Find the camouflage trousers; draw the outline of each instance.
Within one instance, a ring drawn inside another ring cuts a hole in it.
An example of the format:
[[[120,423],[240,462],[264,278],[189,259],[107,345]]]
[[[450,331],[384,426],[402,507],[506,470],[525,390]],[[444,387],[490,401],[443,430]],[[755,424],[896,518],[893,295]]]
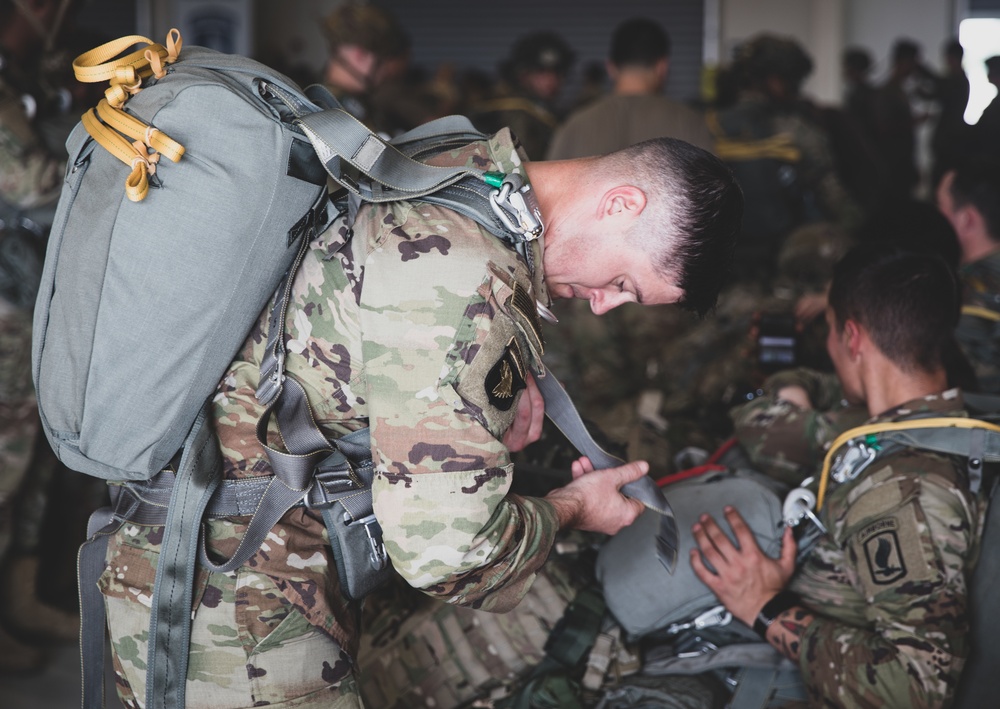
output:
[[[271,578],[246,565],[228,574],[197,572],[186,693],[187,709],[232,709],[265,705],[279,709],[358,709],[363,708],[351,660],[336,641],[316,628],[286,599]],[[104,596],[119,697],[126,708],[137,709],[145,706],[147,645],[151,602],[163,527],[138,525],[127,522],[110,540],[106,568],[98,584]]]

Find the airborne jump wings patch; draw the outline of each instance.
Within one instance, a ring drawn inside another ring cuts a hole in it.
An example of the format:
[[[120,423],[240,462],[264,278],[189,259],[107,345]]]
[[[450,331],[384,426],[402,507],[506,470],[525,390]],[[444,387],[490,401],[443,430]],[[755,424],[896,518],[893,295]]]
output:
[[[513,337],[504,350],[500,358],[485,377],[484,386],[488,400],[493,406],[502,411],[507,411],[511,408],[518,392],[526,387],[524,367],[516,341]]]

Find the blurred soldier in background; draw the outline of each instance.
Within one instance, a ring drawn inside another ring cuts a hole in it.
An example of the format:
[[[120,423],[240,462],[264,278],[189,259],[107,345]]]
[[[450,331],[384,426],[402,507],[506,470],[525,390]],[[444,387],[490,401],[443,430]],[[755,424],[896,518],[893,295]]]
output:
[[[917,118],[913,112],[909,93],[911,80],[920,63],[920,48],[914,41],[901,39],[894,44],[892,52],[892,64],[890,76],[878,90],[876,99],[877,141],[887,168],[887,177],[884,187],[885,197],[894,200],[911,198],[919,181],[919,173],[916,162],[916,134]]]
[[[937,189],[937,205],[954,228],[961,251],[959,271],[963,288],[962,313],[956,333],[959,345],[972,364],[981,390],[991,393],[1000,393],[1000,165],[984,162],[964,164],[945,173]]]
[[[849,231],[860,221],[860,211],[836,175],[827,135],[813,119],[814,109],[800,94],[801,85],[813,69],[813,61],[798,43],[790,39],[763,33],[748,41],[738,49],[729,73],[736,88],[736,103],[709,115],[709,126],[716,136],[716,151],[733,169],[748,199],[736,260],[739,278],[760,278],[766,284],[775,273],[776,261],[782,242],[794,228],[811,222],[830,221]]]
[[[374,130],[385,132],[385,126],[379,126],[374,98],[380,87],[390,81],[394,81],[405,72],[409,59],[410,39],[405,30],[395,17],[385,10],[371,4],[346,1],[327,16],[323,27],[329,47],[329,54],[325,70],[324,83],[333,95],[338,98],[349,112]]]
[[[575,59],[575,53],[559,34],[549,31],[542,31],[521,37],[512,46],[509,57],[500,67],[501,82],[495,96],[469,109],[469,117],[481,132],[491,133],[508,126],[522,144],[530,159],[539,160],[544,158],[554,131],[560,120],[557,104],[566,76]]]
[[[45,639],[75,641],[78,631],[78,619],[65,611],[40,603],[38,595],[41,538],[49,485],[56,468],[56,460],[39,434],[39,419],[31,378],[31,313],[40,275],[46,237],[61,186],[63,163],[47,149],[38,127],[39,114],[50,100],[38,91],[40,84],[37,72],[43,51],[51,48],[69,3],[64,0],[5,0],[0,3],[0,433],[0,671],[21,672],[39,667],[44,659],[40,650],[23,641]]]
[[[633,18],[618,25],[612,37],[607,67],[613,82],[613,92],[571,115],[557,130],[548,151],[548,159],[567,159],[604,154],[650,138],[665,136],[681,139],[707,150],[712,150],[712,138],[701,115],[687,106],[668,99],[663,93],[669,72],[671,45],[669,34],[656,22],[645,18]]]
[[[955,165],[955,160],[968,149],[969,128],[964,119],[964,114],[970,97],[970,82],[962,66],[964,50],[958,39],[952,39],[945,44],[943,54],[945,65],[944,71],[939,75],[923,65],[918,65],[918,73],[926,84],[922,95],[938,104],[937,118],[931,138],[932,165],[931,186],[936,186],[945,172]]]

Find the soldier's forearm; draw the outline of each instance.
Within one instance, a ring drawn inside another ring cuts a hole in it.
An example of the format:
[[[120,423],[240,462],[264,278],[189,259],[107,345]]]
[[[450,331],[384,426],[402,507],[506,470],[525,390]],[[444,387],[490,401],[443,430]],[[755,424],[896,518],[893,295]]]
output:
[[[795,606],[778,615],[768,628],[766,634],[768,642],[786,657],[798,663],[801,639],[809,625],[814,621],[814,615],[803,607]]]

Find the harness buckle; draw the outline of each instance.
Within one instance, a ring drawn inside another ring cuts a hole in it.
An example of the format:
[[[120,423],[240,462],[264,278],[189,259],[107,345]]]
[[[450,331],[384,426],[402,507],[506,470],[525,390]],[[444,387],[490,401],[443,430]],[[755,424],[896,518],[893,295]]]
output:
[[[354,482],[348,478],[344,478],[342,473],[334,471],[316,473],[310,487],[302,501],[303,506],[310,510],[320,510],[328,508],[337,502],[338,498],[330,496],[340,491],[335,490],[336,484],[340,483],[346,491],[355,488]]]
[[[512,174],[506,178],[497,191],[491,193],[489,199],[491,208],[507,229],[521,235],[525,241],[533,241],[540,237],[543,231],[540,209],[531,186],[523,181],[518,174]],[[516,217],[517,223],[512,219],[512,215]]]
[[[874,461],[879,452],[879,448],[875,445],[870,446],[863,441],[855,439],[848,442],[843,452],[839,454],[834,464],[832,475],[835,481],[841,484],[856,478]]]
[[[721,626],[729,624],[732,620],[733,616],[723,605],[717,605],[705,611],[687,623],[676,623],[669,626],[665,632],[672,635],[688,629],[700,630],[705,628]]]
[[[382,529],[373,513],[354,522],[363,524],[368,538],[369,546],[369,560],[373,568],[377,571],[382,570],[388,562],[387,554],[382,537]]]

